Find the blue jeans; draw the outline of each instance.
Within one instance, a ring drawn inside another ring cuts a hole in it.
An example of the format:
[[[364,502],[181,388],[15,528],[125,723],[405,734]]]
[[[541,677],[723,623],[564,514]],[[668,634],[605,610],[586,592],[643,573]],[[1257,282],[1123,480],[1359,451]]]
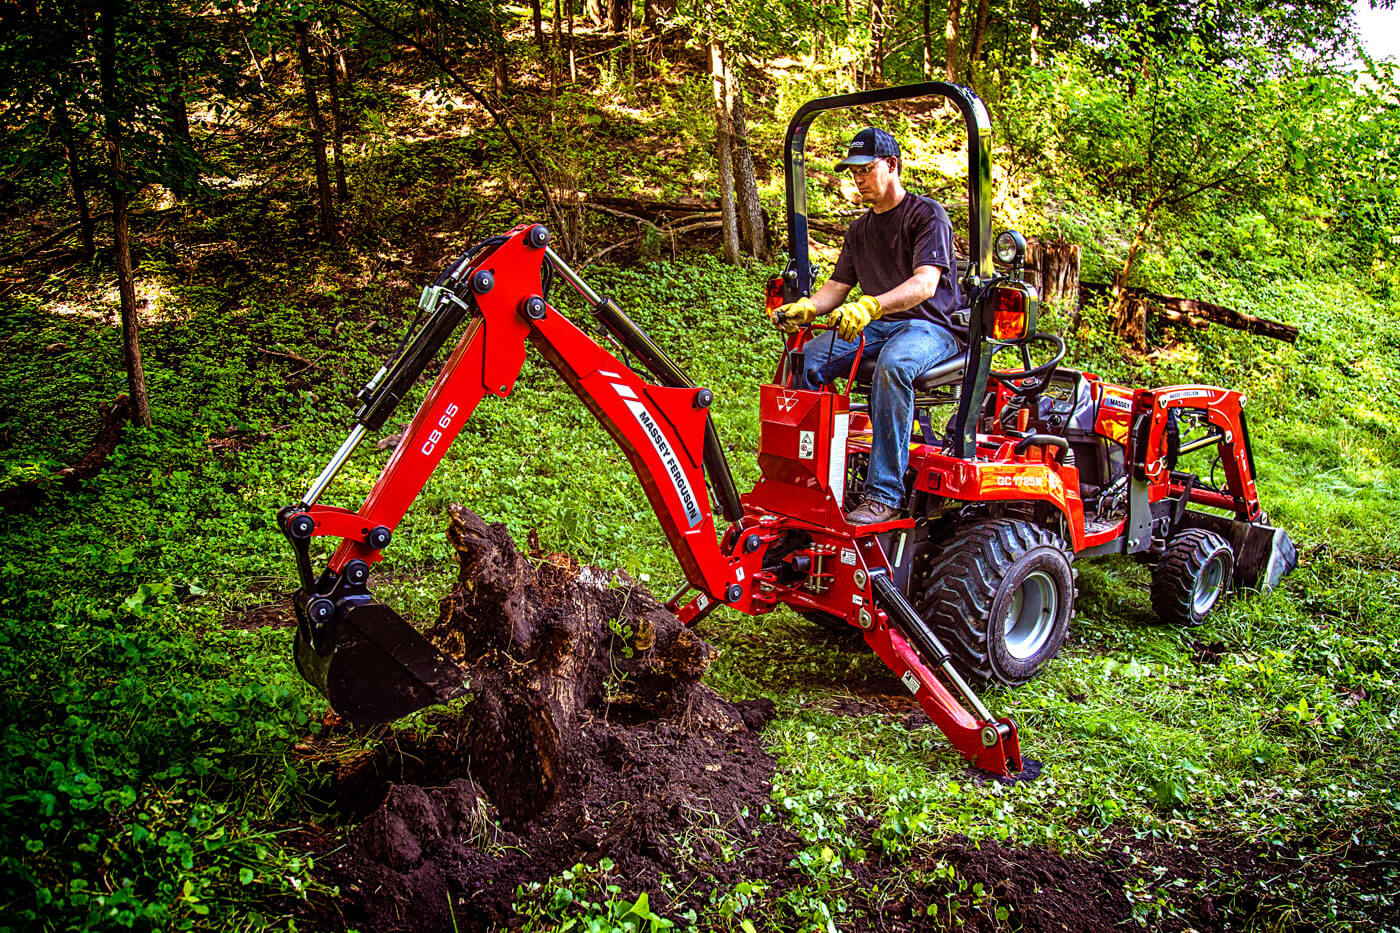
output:
[[[878,353],[877,365],[871,381],[870,414],[872,429],[872,447],[864,497],[897,508],[905,497],[904,475],[908,465],[914,402],[913,380],[929,368],[962,352],[957,340],[945,327],[926,320],[873,321],[865,328],[864,358]],[[839,339],[834,329],[805,345],[805,368],[799,375],[798,388],[813,389],[849,373],[858,344]]]

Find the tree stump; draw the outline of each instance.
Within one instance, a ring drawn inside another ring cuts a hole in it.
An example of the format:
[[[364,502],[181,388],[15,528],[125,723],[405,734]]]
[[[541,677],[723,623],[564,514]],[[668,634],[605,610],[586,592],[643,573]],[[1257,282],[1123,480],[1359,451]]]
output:
[[[1080,262],[1081,247],[1066,240],[1047,241],[1033,240],[1028,244],[1027,267],[1032,273],[1032,282],[1037,287],[1041,300],[1068,309],[1072,330],[1078,324]]]
[[[459,559],[460,575],[428,636],[468,669],[473,696],[467,737],[473,773],[505,820],[519,824],[536,816],[587,766],[581,739],[592,720],[669,719],[687,729],[731,731],[745,728],[742,714],[699,682],[718,652],[675,619],[647,590],[619,574],[604,574],[562,555],[522,555],[503,525],[489,525],[466,508],[452,507],[448,535]]]
[[[1138,296],[1125,291],[1117,297],[1113,306],[1115,310],[1115,333],[1126,341],[1138,352],[1146,352],[1148,348],[1146,331],[1149,302]]]

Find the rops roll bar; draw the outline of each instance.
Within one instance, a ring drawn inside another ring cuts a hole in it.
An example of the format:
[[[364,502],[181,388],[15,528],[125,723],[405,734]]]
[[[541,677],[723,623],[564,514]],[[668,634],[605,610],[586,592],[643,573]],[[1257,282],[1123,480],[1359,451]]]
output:
[[[985,105],[970,88],[946,82],[924,82],[915,84],[815,99],[802,106],[789,123],[784,150],[788,237],[791,258],[784,274],[784,301],[792,301],[811,293],[815,273],[809,257],[807,199],[804,144],[810,125],[816,116],[827,111],[921,97],[941,97],[953,103],[963,116],[968,138],[968,223],[969,257],[973,264],[970,273],[981,280],[993,275],[992,256],[990,158],[992,140],[990,118]]]

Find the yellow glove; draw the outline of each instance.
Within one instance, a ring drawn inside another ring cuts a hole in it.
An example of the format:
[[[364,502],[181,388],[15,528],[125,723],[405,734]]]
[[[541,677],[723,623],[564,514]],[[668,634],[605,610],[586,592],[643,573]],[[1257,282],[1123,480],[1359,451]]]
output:
[[[794,302],[782,305],[770,312],[770,319],[781,329],[787,333],[795,333],[801,325],[808,324],[820,314],[809,297],[803,297]]]
[[[873,296],[866,295],[853,302],[848,302],[831,313],[828,323],[837,329],[839,337],[843,340],[853,342],[857,340],[860,334],[870,321],[881,317],[882,309],[879,301]]]

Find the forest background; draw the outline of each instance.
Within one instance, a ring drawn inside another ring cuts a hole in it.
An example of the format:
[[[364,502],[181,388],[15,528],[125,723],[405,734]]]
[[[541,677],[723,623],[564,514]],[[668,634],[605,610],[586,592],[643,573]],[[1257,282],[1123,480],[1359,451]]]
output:
[[[1197,2],[656,0],[212,3],[27,0],[0,11],[0,317],[0,542],[0,928],[280,928],[317,923],[336,898],[319,877],[306,838],[342,826],[325,805],[324,703],[298,679],[287,656],[292,560],[271,515],[302,492],[343,437],[346,402],[407,327],[418,288],[471,242],[525,219],[547,223],[564,252],[708,386],[742,487],[756,477],[757,385],[768,378],[779,345],[759,313],[763,281],[784,262],[781,142],[787,118],[812,96],[935,78],[970,84],[993,111],[996,225],[1080,247],[1082,280],[1103,287],[1048,310],[1077,364],[1131,384],[1208,381],[1249,392],[1266,509],[1299,541],[1303,566],[1275,595],[1234,601],[1200,631],[1151,624],[1142,569],[1128,563],[1083,568],[1076,634],[1047,677],[989,700],[1018,721],[1050,776],[1016,791],[971,786],[939,740],[868,703],[855,718],[839,709],[881,678],[875,666],[792,615],[716,621],[705,634],[723,649],[709,681],[726,695],[770,695],[781,712],[764,739],[778,762],[771,814],[802,837],[794,884],[756,878],[698,905],[671,891],[666,922],[710,928],[866,928],[887,904],[856,883],[849,866],[878,857],[902,883],[947,893],[936,923],[1014,925],[1025,907],[959,878],[939,848],[956,835],[1103,863],[1129,839],[1213,854],[1194,863],[1148,858],[1113,871],[1128,921],[1154,929],[1227,923],[1310,929],[1393,922],[1397,659],[1400,314],[1400,94],[1393,66],[1356,54],[1350,3]],[[482,408],[397,535],[379,595],[428,620],[448,579],[442,510],[459,501],[542,542],[670,591],[680,578],[642,496],[602,434],[544,367],[532,364],[510,402]],[[906,143],[910,184],[965,216],[958,124],[937,108],[897,107],[819,122],[809,143],[817,253],[830,256],[855,209],[826,160],[862,119],[885,123]],[[595,863],[520,895],[518,914],[540,929],[576,920],[637,927],[637,893]],[[1199,299],[1300,328],[1291,345],[1127,302],[1129,287]],[[344,505],[366,492],[392,445],[383,442],[342,476]],[[1277,874],[1244,877],[1232,855],[1274,852]]]

